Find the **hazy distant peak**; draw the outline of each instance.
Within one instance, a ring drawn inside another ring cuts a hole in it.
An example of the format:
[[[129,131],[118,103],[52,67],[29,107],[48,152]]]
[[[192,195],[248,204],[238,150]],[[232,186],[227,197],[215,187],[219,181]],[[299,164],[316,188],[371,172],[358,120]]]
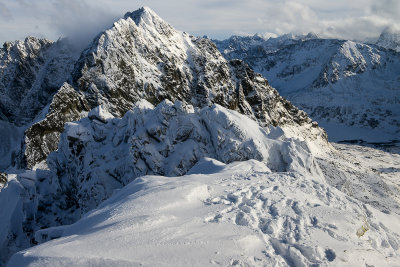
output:
[[[379,38],[376,43],[379,46],[386,48],[395,50],[400,53],[400,31],[392,27],[386,27],[382,32]]]
[[[306,38],[311,39],[320,39],[320,37],[317,33],[311,32],[310,32],[306,35],[305,36]]]
[[[300,40],[318,39],[321,37],[316,33],[312,32],[307,33],[309,34],[301,34],[289,33],[278,36],[277,39]]]

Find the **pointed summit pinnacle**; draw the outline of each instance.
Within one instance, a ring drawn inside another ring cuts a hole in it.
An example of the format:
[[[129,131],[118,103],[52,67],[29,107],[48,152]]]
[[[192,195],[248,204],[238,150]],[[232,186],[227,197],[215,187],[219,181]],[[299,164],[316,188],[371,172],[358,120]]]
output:
[[[151,9],[148,7],[143,7],[135,11],[126,13],[124,17],[125,20],[132,19],[133,21],[137,26],[148,30],[155,29],[159,34],[164,35],[171,35],[174,30],[173,29],[171,25],[170,25],[160,17]]]
[[[147,23],[151,20],[157,19],[162,21],[162,20],[151,8],[144,6],[146,7],[142,7],[137,10],[132,12],[128,12],[124,15],[124,19],[126,19],[131,18],[138,26],[142,20],[143,21],[146,23]]]

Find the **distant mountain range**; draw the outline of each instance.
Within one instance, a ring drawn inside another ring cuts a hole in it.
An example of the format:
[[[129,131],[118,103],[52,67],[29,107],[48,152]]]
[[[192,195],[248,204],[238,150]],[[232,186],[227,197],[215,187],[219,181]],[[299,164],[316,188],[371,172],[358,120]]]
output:
[[[227,59],[240,59],[246,61],[255,71],[264,75],[272,86],[276,88],[284,96],[307,112],[311,117],[327,129],[330,140],[363,139],[367,141],[386,141],[400,138],[400,55],[398,51],[399,35],[385,30],[380,37],[376,45],[336,39],[323,39],[314,34],[303,35],[299,36],[288,34],[275,38],[264,39],[258,35],[247,37],[234,36],[224,41],[215,41],[218,48]]]

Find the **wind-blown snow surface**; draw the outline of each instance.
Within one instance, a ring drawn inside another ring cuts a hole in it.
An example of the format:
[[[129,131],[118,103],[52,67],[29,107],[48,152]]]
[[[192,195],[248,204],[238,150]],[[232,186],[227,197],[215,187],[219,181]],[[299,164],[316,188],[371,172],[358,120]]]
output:
[[[199,160],[205,157],[213,158],[225,163],[254,159],[264,163],[268,170],[275,172],[294,172],[306,175],[313,175],[316,180],[323,181],[324,177],[309,147],[317,147],[322,151],[331,151],[329,144],[324,146],[306,142],[290,137],[296,128],[263,128],[255,121],[237,112],[215,105],[199,109],[179,101],[173,103],[167,100],[154,107],[144,99],[135,105],[134,109],[126,113],[123,118],[115,117],[108,112],[106,105],[97,107],[88,113],[87,117],[75,122],[67,123],[64,131],[61,135],[58,150],[50,154],[47,161],[49,169],[39,166],[34,171],[21,171],[15,174],[8,174],[8,183],[0,192],[0,203],[7,203],[11,199],[13,204],[0,209],[1,226],[0,237],[0,260],[4,261],[15,252],[28,247],[38,242],[34,234],[40,229],[73,223],[80,219],[83,214],[95,208],[103,201],[109,198],[115,190],[121,188],[138,177],[149,174],[171,176],[185,175]],[[310,130],[321,131],[310,124]]]
[[[68,124],[61,136],[58,150],[48,157],[49,171],[44,167],[7,176],[9,182],[0,192],[0,203],[11,203],[0,210],[1,226],[0,236],[2,260],[35,242],[41,243],[65,235],[74,235],[68,238],[94,250],[84,250],[74,243],[64,246],[46,249],[34,248],[25,255],[41,255],[37,266],[48,262],[49,266],[82,264],[109,265],[115,261],[121,265],[157,264],[161,257],[181,264],[204,264],[206,259],[214,260],[218,264],[238,263],[259,264],[271,264],[280,262],[284,265],[323,263],[338,259],[361,265],[364,255],[369,262],[390,262],[398,257],[396,248],[400,242],[397,230],[400,211],[399,202],[399,182],[396,176],[400,158],[385,152],[377,153],[372,148],[365,153],[381,157],[380,164],[362,157],[365,152],[355,153],[344,145],[338,146],[345,154],[328,147],[316,146],[325,151],[316,158],[311,154],[307,142],[285,136],[288,129],[272,128],[268,131],[246,116],[216,105],[199,109],[180,102],[164,101],[155,107],[143,99],[122,118],[116,118],[109,113],[106,106],[100,106],[89,112],[88,117]],[[364,223],[364,216],[370,228],[366,235],[367,239],[358,239],[356,233]],[[105,239],[104,247],[107,252],[84,242],[100,243],[98,239]],[[186,249],[188,258],[176,259],[177,249]],[[100,210],[89,214],[103,214],[93,219],[83,214],[99,206]],[[104,210],[102,202],[110,198],[112,210]],[[139,178],[139,182],[129,183],[146,174],[167,176]],[[138,254],[132,254],[119,247],[132,247]],[[71,227],[67,226],[83,217],[82,221]],[[146,257],[158,249],[160,253]],[[10,262],[11,266],[26,263]],[[238,252],[247,247],[243,256]],[[135,196],[141,196],[136,205]],[[174,197],[185,196],[183,201]],[[123,231],[131,231],[124,237]],[[71,247],[81,251],[77,254]],[[225,163],[233,163],[226,168]],[[234,161],[247,161],[241,164]]]
[[[233,37],[224,41],[216,41],[218,48],[228,59],[237,58],[244,60],[256,71],[264,75],[272,86],[296,105],[304,110],[323,127],[327,130],[330,140],[335,141],[354,139],[360,139],[377,142],[400,139],[400,53],[373,45],[369,45],[346,40],[326,39],[320,39],[315,36],[309,35],[310,39],[304,36],[296,37],[285,36],[263,40],[259,36],[249,37]]]
[[[397,266],[400,256],[399,250],[400,238],[400,217],[382,213],[309,176],[291,172],[272,173],[264,164],[254,160],[226,165],[213,159],[203,159],[187,175],[180,177],[145,176],[137,179],[116,193],[97,209],[89,213],[76,223],[70,226],[39,231],[36,235],[46,238],[53,235],[62,237],[18,253],[12,257],[8,266],[140,266],[203,266],[207,265],[274,266]],[[360,239],[355,233],[363,226],[371,228]]]

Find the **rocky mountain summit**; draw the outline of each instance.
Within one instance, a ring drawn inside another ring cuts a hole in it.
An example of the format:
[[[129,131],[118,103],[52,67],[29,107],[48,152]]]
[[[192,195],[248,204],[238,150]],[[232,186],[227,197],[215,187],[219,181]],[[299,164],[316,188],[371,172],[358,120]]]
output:
[[[267,77],[271,85],[296,105],[302,108],[314,119],[327,129],[330,137],[334,140],[363,139],[369,141],[387,141],[400,138],[400,101],[399,97],[400,79],[400,53],[374,45],[369,45],[346,40],[316,38],[309,34],[309,38],[290,38],[286,36],[264,40],[257,36],[251,37],[233,37],[224,41],[216,41],[217,46],[227,59],[239,58],[245,61],[256,71]]]
[[[229,62],[224,59],[210,40],[196,37],[175,30],[148,8],[144,8],[135,12],[127,13],[124,18],[116,22],[112,28],[99,35],[89,49],[85,50],[79,60],[73,73],[73,85],[82,93],[92,106],[106,104],[111,113],[120,116],[130,109],[135,102],[144,98],[154,105],[167,98],[172,101],[180,100],[200,107],[216,103],[228,108],[235,109],[258,120],[266,125],[272,124],[276,126],[291,122],[301,124],[308,121],[305,114],[295,110],[288,102],[284,102],[260,75],[255,74],[247,65],[240,61]],[[275,112],[274,108],[287,105],[279,112]],[[276,102],[282,102],[281,106]]]
[[[12,72],[12,67],[16,64],[25,68],[37,70],[37,80],[31,79],[27,85],[33,84],[32,92],[50,91],[44,98],[40,93],[36,93],[40,104],[35,106],[35,112],[28,113],[36,120],[22,120],[18,123],[26,126],[22,151],[13,154],[14,165],[31,167],[47,158],[48,153],[57,149],[58,139],[65,123],[85,117],[90,109],[102,104],[112,115],[121,116],[131,109],[136,101],[144,99],[155,105],[166,99],[173,101],[179,100],[197,107],[203,107],[215,103],[249,116],[256,120],[263,126],[297,125],[316,129],[302,131],[305,139],[326,139],[325,133],[312,122],[305,113],[280,96],[261,75],[256,73],[242,61],[238,60],[227,61],[217,49],[214,43],[207,39],[195,37],[183,32],[179,32],[148,8],[143,8],[131,13],[128,13],[108,30],[99,34],[74,64],[70,57],[63,54],[52,53],[53,57],[47,60],[41,58],[47,52],[41,47],[46,44],[50,47],[51,42],[43,40],[27,39],[25,46],[36,49],[26,55],[16,59],[14,65],[4,64],[3,70],[11,73],[9,77],[19,77],[17,71]],[[6,102],[2,112],[8,114],[12,123],[19,115],[8,111],[19,103]],[[54,62],[60,62],[59,57],[63,58],[66,64],[58,64],[53,68]],[[3,91],[15,92],[5,83]],[[51,85],[47,76],[54,77]],[[32,61],[37,65],[28,68]],[[36,42],[34,47],[29,42]],[[34,76],[28,72],[29,77]]]

